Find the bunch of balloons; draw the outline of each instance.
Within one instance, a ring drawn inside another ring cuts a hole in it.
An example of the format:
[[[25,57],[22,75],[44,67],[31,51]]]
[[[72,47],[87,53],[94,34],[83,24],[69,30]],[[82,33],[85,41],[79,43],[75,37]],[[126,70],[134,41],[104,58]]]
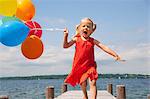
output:
[[[26,58],[31,59],[35,59],[41,56],[43,52],[43,48],[44,48],[42,41],[40,39],[42,35],[42,31],[41,27],[37,22],[33,21],[32,20],[35,14],[35,7],[31,0],[0,0],[0,15],[4,16],[0,22],[0,42],[5,45],[11,47],[16,46],[21,44],[21,49],[22,53]]]

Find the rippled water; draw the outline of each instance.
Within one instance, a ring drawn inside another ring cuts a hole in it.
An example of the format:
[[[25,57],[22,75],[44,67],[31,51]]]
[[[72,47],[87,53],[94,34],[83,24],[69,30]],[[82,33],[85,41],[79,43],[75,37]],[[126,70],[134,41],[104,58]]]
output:
[[[47,79],[43,80],[43,79],[41,80],[0,80],[0,95],[9,95],[10,99],[45,99],[45,91],[47,86],[54,86],[55,88],[55,96],[61,95],[60,94],[60,90],[61,86],[63,83],[63,79]],[[97,85],[98,89],[105,89],[106,91],[107,84],[112,83],[113,85],[113,92],[115,96],[116,94],[116,85],[120,85],[121,84],[125,85],[126,89],[126,93],[127,99],[147,99],[147,94],[149,94],[150,92],[150,79],[101,79],[99,78],[97,82]],[[68,90],[73,90],[80,89],[79,85],[74,88],[70,86],[69,85]]]

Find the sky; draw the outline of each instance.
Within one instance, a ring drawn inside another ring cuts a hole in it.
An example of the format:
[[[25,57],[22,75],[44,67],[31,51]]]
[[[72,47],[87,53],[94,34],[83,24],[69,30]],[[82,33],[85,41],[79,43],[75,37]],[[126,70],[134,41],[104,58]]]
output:
[[[69,41],[75,33],[75,26],[80,23],[81,19],[86,17],[90,18],[97,24],[97,28],[95,32],[91,36],[110,48],[120,55],[122,59],[127,60],[124,62],[116,62],[113,57],[109,55],[96,46],[95,49],[95,59],[97,63],[98,67],[98,73],[104,74],[108,73],[117,74],[122,74],[126,73],[131,74],[146,74],[150,75],[150,44],[149,40],[150,34],[149,35],[150,28],[149,21],[150,13],[150,4],[149,0],[60,0],[32,0],[35,7],[36,11],[35,15],[32,20],[38,22],[41,26],[43,28],[43,32],[41,39],[44,45],[44,50],[43,54],[38,59],[32,60],[26,58],[22,55],[20,45],[13,47],[9,47],[4,45],[0,42],[0,77],[17,76],[22,76],[45,75],[55,75],[66,74],[70,73],[72,65],[75,50],[73,46],[67,49],[62,48],[63,40],[63,31],[48,31],[44,30],[48,28],[55,28],[64,29],[66,26],[69,30]],[[0,16],[0,21],[3,17],[5,16]]]

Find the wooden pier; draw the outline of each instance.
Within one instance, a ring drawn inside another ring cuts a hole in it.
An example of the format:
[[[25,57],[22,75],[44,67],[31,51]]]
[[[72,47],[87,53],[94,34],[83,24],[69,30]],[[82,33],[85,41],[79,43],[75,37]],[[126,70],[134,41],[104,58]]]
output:
[[[61,91],[62,93],[60,96],[54,97],[54,87],[50,86],[51,87],[47,87],[46,92],[46,99],[81,99],[83,98],[83,94],[81,90],[75,90],[67,91],[67,86],[68,85],[64,84],[63,83]],[[116,97],[112,95],[113,93],[113,89],[112,84],[108,84],[107,86],[107,90],[98,90],[97,93],[97,99],[126,99],[125,86],[123,85],[117,85],[117,91],[116,89],[117,95],[117,97]],[[88,96],[91,97],[91,94],[88,90]]]
[[[53,99],[82,99],[83,95],[83,92],[81,90],[77,90],[67,91],[67,86],[68,85],[64,84],[62,86],[61,92],[62,90],[62,94],[59,96]],[[97,99],[117,99],[111,94],[113,93],[112,88],[112,84],[108,84],[107,87],[107,91],[105,90],[98,90],[97,93]],[[88,97],[91,97],[91,94],[88,90]]]
[[[80,90],[75,90],[73,91],[68,91],[53,99],[83,99],[83,92]],[[116,98],[105,90],[104,90],[99,91],[98,89],[97,95],[97,99],[116,99]],[[91,95],[89,91],[88,90],[88,95],[89,99],[90,99]]]

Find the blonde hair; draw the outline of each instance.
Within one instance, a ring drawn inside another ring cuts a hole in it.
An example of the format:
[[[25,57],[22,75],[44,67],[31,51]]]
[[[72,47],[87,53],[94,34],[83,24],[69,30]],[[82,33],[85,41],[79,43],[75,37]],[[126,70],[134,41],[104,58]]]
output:
[[[76,35],[74,36],[79,36],[80,35],[78,29],[80,25],[81,23],[85,21],[86,20],[90,21],[92,23],[93,29],[93,33],[96,29],[96,24],[94,23],[93,22],[90,18],[83,18],[80,23],[80,24],[77,25],[76,26]]]

